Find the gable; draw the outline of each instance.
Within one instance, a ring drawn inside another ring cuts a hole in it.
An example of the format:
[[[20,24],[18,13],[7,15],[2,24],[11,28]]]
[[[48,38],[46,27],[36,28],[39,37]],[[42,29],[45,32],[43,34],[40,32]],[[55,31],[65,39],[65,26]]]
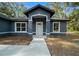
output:
[[[39,8],[29,13],[28,16],[31,17],[32,15],[36,15],[40,14],[43,15],[47,15],[50,19],[50,13],[47,12]]]
[[[50,14],[50,18],[54,13],[54,11],[44,6],[40,5],[37,5],[25,11],[24,14],[28,16],[29,13],[34,12],[34,11],[39,9],[44,11]]]

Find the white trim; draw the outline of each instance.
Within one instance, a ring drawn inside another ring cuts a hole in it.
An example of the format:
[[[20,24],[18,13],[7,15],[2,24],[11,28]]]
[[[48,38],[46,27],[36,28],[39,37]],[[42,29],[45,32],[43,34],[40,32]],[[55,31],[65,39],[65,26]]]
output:
[[[43,14],[38,13],[40,14],[35,14],[31,16],[31,21],[33,17],[36,16],[45,16],[46,18],[46,22],[51,20],[48,20],[48,16]],[[45,27],[47,28],[47,26]],[[47,33],[47,29],[46,30]]]
[[[52,32],[48,33],[44,32],[42,33],[46,33],[46,35],[52,34],[55,33],[66,34],[70,34],[68,33],[73,34],[76,32]],[[22,32],[0,32],[0,36],[2,34],[13,33],[24,33]],[[34,33],[23,32],[28,34],[32,34]],[[36,32],[35,31],[35,33],[36,33]]]
[[[40,35],[38,34],[42,35],[43,35],[43,30],[43,22],[42,21],[40,22],[36,22],[36,35]],[[41,26],[42,26],[40,29],[42,30],[42,31],[37,31],[38,27],[37,24],[40,23],[42,24]],[[38,33],[38,32],[39,32],[40,33]]]
[[[57,33],[60,32],[60,22],[54,22],[52,23],[53,27],[52,30],[53,28],[53,33]],[[58,23],[59,25],[58,31],[54,31],[54,23]]]
[[[31,16],[31,21],[32,19],[32,17],[37,16],[45,16],[46,17],[46,21],[48,21],[48,16],[43,14],[42,14],[38,13],[40,14],[35,14]]]
[[[46,33],[46,35],[49,35],[51,33]]]
[[[52,33],[68,33],[66,32],[49,32]]]
[[[34,34],[32,33],[27,33],[30,34]]]
[[[27,33],[27,22],[15,22],[14,26],[15,25],[14,31],[15,30],[16,33]],[[19,23],[25,23],[26,25],[25,24],[26,28],[26,31],[17,31],[16,28],[16,24]]]
[[[29,33],[27,32],[0,32],[0,34],[4,34],[11,33]]]
[[[5,34],[10,32],[0,32],[0,34]]]
[[[46,22],[49,21],[51,20],[46,20]]]

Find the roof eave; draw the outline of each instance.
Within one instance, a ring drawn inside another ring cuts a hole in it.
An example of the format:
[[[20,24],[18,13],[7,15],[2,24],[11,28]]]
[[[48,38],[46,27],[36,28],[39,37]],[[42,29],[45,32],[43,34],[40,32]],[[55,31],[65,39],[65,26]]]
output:
[[[50,12],[51,16],[55,13],[55,11],[50,9],[51,8],[48,8],[39,4],[29,9],[24,12],[25,15],[28,15],[28,13],[37,8],[38,8],[38,7],[43,9],[49,12]]]
[[[53,18],[50,20],[55,21],[71,21],[68,19],[61,19]]]

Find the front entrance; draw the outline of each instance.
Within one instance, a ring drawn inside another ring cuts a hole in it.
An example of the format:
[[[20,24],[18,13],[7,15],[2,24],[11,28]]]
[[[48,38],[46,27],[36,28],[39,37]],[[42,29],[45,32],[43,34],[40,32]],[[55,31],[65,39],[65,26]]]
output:
[[[37,36],[42,35],[43,35],[43,22],[36,22],[36,35],[39,35]]]

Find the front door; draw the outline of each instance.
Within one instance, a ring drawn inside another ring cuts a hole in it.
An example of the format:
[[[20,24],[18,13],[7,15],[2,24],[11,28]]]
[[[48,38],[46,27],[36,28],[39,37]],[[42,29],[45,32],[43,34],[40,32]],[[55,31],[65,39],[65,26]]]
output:
[[[43,22],[36,22],[36,35],[43,35]]]

